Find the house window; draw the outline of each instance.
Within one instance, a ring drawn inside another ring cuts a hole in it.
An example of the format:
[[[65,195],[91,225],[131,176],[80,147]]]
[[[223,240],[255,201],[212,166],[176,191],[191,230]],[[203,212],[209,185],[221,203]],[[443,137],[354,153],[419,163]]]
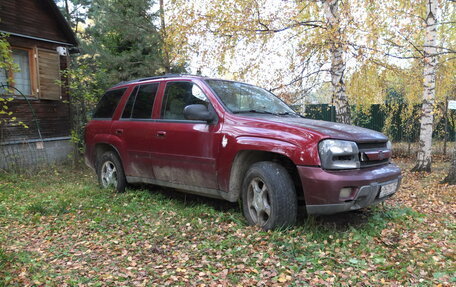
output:
[[[31,49],[12,47],[12,55],[14,62],[18,67],[18,71],[8,70],[0,70],[0,91],[0,95],[5,94],[5,90],[1,85],[8,85],[14,87],[13,91],[16,96],[22,94],[26,96],[31,96],[47,100],[61,100],[61,87],[58,81],[61,80],[60,71],[60,57],[58,53],[53,50],[30,48]]]
[[[0,73],[0,83],[3,85],[9,84],[10,86],[14,87],[14,94],[18,95],[22,94],[28,96],[32,95],[31,63],[32,50],[24,49],[12,48],[12,56],[15,64],[17,65],[18,69],[17,71],[7,70],[3,69]],[[13,81],[9,81],[9,79],[13,79]]]

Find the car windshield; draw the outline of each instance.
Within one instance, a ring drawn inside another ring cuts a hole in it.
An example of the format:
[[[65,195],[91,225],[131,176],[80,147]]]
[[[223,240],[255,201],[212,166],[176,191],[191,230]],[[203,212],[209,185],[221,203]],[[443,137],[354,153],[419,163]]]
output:
[[[295,112],[283,102],[274,95],[266,90],[255,86],[243,83],[221,80],[212,80],[205,80],[224,104],[232,113],[260,113],[280,115],[295,115]]]

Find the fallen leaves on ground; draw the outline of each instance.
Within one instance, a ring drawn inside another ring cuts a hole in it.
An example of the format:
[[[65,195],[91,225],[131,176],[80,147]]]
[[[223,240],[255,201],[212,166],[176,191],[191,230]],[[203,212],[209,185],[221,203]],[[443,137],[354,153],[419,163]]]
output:
[[[438,168],[431,174],[409,173],[410,162],[399,158],[398,162],[404,169],[401,191],[383,205],[365,210],[335,216],[302,218],[296,227],[289,230],[266,232],[247,226],[237,205],[150,187],[131,189],[126,194],[114,194],[96,187],[95,179],[88,169],[57,173],[43,172],[32,177],[10,174],[0,175],[0,283],[15,286],[277,286],[332,286],[336,284],[346,286],[406,286],[411,285],[434,286],[449,286],[455,284],[455,187],[438,183],[444,176],[446,163],[433,163]]]

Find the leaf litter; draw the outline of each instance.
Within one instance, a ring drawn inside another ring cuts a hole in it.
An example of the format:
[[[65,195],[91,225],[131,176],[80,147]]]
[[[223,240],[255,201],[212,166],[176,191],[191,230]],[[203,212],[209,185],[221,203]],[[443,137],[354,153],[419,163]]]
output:
[[[433,174],[409,173],[412,162],[405,159],[395,159],[403,169],[403,179],[400,191],[384,204],[366,210],[327,217],[301,217],[296,227],[283,231],[264,232],[255,227],[246,226],[238,206],[221,201],[186,195],[170,190],[162,190],[155,187],[141,187],[128,190],[126,194],[114,194],[98,188],[90,170],[79,168],[76,172],[42,173],[32,177],[13,174],[0,174],[0,284],[12,286],[275,286],[411,286],[451,286],[456,284],[455,245],[456,187],[438,183],[445,175],[447,162],[436,162]]]

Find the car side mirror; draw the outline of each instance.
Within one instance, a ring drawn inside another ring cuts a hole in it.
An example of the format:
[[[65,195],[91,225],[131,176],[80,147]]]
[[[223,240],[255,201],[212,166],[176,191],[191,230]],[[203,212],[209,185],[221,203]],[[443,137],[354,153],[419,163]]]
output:
[[[201,104],[193,104],[185,107],[183,112],[184,114],[185,119],[190,120],[200,120],[209,122],[214,121],[215,117],[214,113],[210,112],[206,106]]]

